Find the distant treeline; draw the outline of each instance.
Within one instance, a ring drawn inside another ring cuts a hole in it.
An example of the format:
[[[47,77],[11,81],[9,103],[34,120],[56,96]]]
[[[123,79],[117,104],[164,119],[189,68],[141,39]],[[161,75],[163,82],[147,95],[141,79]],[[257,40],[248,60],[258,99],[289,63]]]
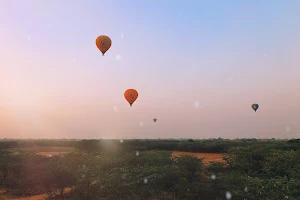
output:
[[[4,140],[0,141],[0,149],[15,148],[21,148],[38,146],[57,147],[74,147],[80,151],[91,152],[99,152],[103,151],[118,152],[139,151],[156,150],[164,150],[179,151],[192,152],[215,153],[227,153],[230,148],[235,147],[244,147],[254,145],[264,144],[266,149],[271,149],[294,150],[300,149],[300,139],[295,139],[286,141],[280,140],[270,140],[266,141],[254,139],[226,140],[221,139],[203,140],[153,140],[147,139],[139,140],[141,139],[123,140],[107,140],[102,139],[98,140],[7,140],[9,141]]]

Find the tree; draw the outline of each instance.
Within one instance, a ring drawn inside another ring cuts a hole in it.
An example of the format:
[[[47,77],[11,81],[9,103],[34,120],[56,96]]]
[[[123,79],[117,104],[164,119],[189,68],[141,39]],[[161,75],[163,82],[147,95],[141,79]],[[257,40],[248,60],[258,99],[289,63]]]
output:
[[[76,184],[76,175],[73,170],[72,172],[72,166],[68,165],[64,157],[58,156],[56,156],[49,158],[48,165],[45,170],[46,170],[45,176],[48,181],[48,186],[51,188],[55,188],[59,189],[59,194],[61,198],[64,194],[64,190],[66,187],[70,187]]]
[[[193,155],[185,155],[177,157],[173,160],[175,160],[176,165],[182,172],[185,178],[187,178],[188,182],[191,183],[196,173],[201,171],[202,163],[202,159],[200,159]]]

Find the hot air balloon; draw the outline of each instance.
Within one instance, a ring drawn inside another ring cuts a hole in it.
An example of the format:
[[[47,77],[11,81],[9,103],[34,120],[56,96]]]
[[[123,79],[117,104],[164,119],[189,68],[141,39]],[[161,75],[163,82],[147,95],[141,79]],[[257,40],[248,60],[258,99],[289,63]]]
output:
[[[158,120],[155,118],[152,120],[155,122]]]
[[[136,100],[138,97],[138,92],[134,89],[127,89],[124,94],[125,99],[127,100],[131,107],[132,107],[132,105]]]
[[[259,107],[259,105],[257,104],[252,104],[252,106],[251,106],[254,111],[256,112],[256,111]]]
[[[97,48],[101,51],[103,56],[104,56],[105,52],[111,47],[112,43],[111,39],[107,36],[103,35],[99,36],[96,39],[96,44]]]

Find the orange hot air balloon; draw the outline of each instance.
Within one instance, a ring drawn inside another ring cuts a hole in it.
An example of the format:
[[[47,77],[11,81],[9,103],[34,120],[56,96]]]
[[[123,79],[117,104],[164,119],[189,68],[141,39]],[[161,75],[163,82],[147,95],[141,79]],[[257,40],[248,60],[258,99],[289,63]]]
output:
[[[127,100],[130,105],[131,107],[132,105],[136,100],[138,97],[138,92],[134,89],[127,89],[124,94],[125,99]]]
[[[99,36],[98,36],[96,40],[96,45],[100,51],[101,51],[103,56],[104,56],[105,52],[111,47],[112,43],[111,39],[107,36],[103,35]]]

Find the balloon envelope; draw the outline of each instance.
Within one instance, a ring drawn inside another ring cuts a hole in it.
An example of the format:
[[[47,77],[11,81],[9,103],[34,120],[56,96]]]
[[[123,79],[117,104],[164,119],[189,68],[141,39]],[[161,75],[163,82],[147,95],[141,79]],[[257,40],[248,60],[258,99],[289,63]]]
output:
[[[158,120],[155,118],[152,120],[155,122]]]
[[[125,99],[127,100],[130,105],[131,107],[132,105],[136,100],[138,97],[138,92],[134,89],[127,89],[124,94]]]
[[[254,111],[256,112],[256,111],[259,107],[259,105],[257,104],[252,104],[252,106],[251,106]]]
[[[97,48],[101,51],[103,56],[104,56],[105,52],[110,48],[112,43],[111,39],[107,36],[103,35],[99,36],[96,39],[96,44]]]

